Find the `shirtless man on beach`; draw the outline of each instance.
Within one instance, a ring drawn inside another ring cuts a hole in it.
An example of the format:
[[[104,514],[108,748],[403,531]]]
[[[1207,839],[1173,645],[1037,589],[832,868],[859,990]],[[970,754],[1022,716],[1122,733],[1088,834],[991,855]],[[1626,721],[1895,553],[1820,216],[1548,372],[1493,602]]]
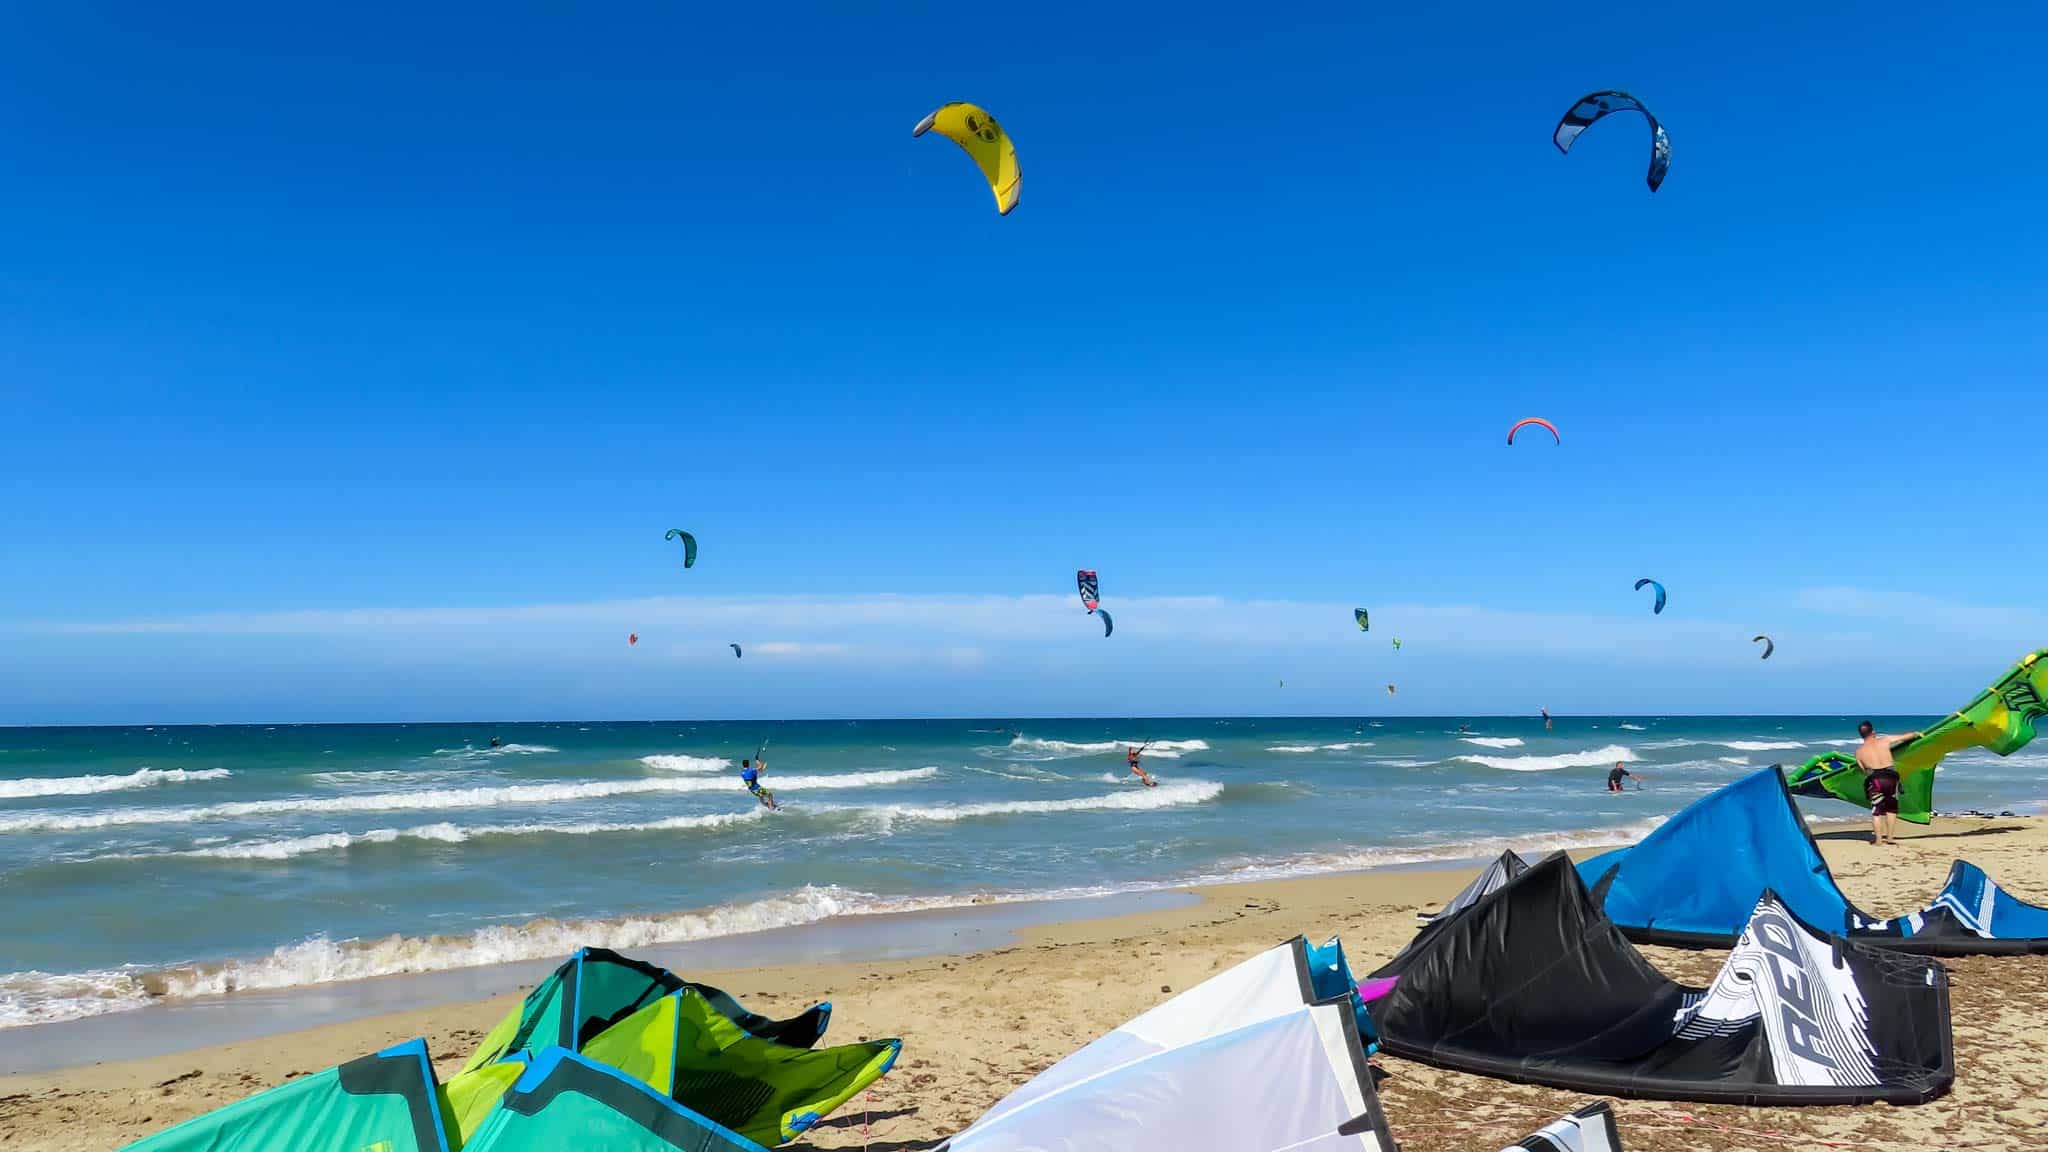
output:
[[[1871,722],[1866,720],[1858,725],[1858,734],[1863,740],[1854,757],[1865,775],[1865,790],[1872,809],[1873,845],[1896,844],[1896,819],[1900,778],[1894,764],[1893,749],[1896,745],[1918,738],[1922,733],[1916,732],[1899,735],[1878,735]]]

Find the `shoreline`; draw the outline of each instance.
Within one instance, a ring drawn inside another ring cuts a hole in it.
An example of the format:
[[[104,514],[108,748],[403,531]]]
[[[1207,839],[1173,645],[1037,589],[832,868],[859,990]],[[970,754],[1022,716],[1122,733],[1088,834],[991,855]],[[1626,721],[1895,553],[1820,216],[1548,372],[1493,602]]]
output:
[[[454,933],[300,940],[251,956],[33,976],[50,983],[79,985],[91,1007],[75,1014],[0,1027],[0,1076],[76,1063],[139,1030],[154,1052],[176,1051],[150,1024],[166,1018],[213,1018],[210,1027],[237,1040],[284,1031],[299,1012],[327,1022],[369,1014],[379,1005],[395,1010],[480,998],[518,978],[537,979],[581,945],[607,947],[678,968],[730,968],[734,955],[764,944],[771,963],[826,960],[879,960],[963,950],[933,939],[908,951],[898,943],[849,948],[849,942],[893,923],[919,933],[944,932],[956,920],[973,934],[988,930],[989,919],[1020,926],[1038,923],[1068,907],[1083,919],[1120,915],[1118,908],[1189,899],[1203,889],[1391,871],[1474,867],[1510,847],[1532,858],[1558,850],[1585,852],[1633,841],[1664,820],[1660,815],[1616,826],[1411,846],[1379,845],[1244,864],[1169,878],[1081,888],[885,896],[809,886],[789,894],[736,904],[621,914],[595,919],[545,918]],[[817,916],[736,929],[759,913],[786,914],[820,906],[839,906]],[[465,963],[462,956],[493,952],[499,956]],[[43,1052],[80,1052],[75,1059]]]
[[[1011,926],[953,951],[884,960],[842,959],[688,971],[769,1015],[790,1015],[822,999],[835,1003],[830,1041],[898,1035],[906,1042],[899,1068],[807,1137],[812,1147],[930,1149],[1050,1063],[1207,976],[1292,935],[1341,936],[1357,970],[1367,971],[1414,935],[1414,911],[1437,906],[1470,879],[1470,866],[1392,868],[1194,887],[1172,905]],[[525,989],[508,987],[495,996],[408,1009],[171,1053],[0,1077],[0,1141],[26,1152],[108,1150],[274,1084],[419,1035],[425,1037],[441,1074],[451,1073]],[[1752,1146],[1703,1139],[1693,1122],[1894,1146],[2026,1147],[2048,1123],[2048,1107],[2033,1089],[2048,1072],[2048,956],[1954,960],[1958,1082],[1954,1094],[1918,1107],[1771,1109],[1687,1105],[1681,1112],[1666,1102],[1628,1100],[1616,1106],[1629,1152]],[[2048,903],[2048,820],[1946,820],[1905,834],[1901,848],[1880,850],[1862,842],[1853,822],[1815,825],[1818,840],[1845,891],[1875,915],[1897,914],[1936,892],[1951,859],[1967,855],[2023,898]],[[1445,1072],[1382,1056],[1384,1106],[1407,1152],[1502,1146],[1584,1100],[1583,1096]],[[1698,985],[1710,977],[1724,954],[1651,948],[1644,955],[1675,977]]]

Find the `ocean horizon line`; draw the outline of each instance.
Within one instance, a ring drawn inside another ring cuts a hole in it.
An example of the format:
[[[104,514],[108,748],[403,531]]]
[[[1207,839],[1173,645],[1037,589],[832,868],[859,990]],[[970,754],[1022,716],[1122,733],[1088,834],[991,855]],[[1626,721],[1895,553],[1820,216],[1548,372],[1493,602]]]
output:
[[[1305,712],[1301,713],[1200,713],[1023,715],[947,714],[887,716],[709,717],[692,718],[562,717],[545,719],[483,718],[399,720],[299,720],[141,721],[81,723],[0,723],[0,730],[153,730],[243,727],[260,728],[483,726],[494,725],[659,724],[996,723],[1015,726],[1021,723],[1231,721],[1260,722],[1287,721],[1375,720],[1406,721],[1543,720],[1541,713],[1502,712],[1398,713]],[[1615,712],[1551,712],[1551,720],[1647,719],[1657,721],[1751,719],[1801,720],[1890,719],[1944,715],[1950,710],[1937,708],[1919,712]]]

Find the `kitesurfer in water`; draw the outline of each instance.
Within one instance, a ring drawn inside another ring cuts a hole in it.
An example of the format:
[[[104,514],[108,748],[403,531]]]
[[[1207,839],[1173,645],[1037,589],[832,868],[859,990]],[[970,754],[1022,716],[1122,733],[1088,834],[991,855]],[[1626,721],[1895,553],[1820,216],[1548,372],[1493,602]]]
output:
[[[1608,774],[1607,779],[1607,792],[1622,792],[1626,790],[1622,782],[1624,778],[1633,778],[1634,774],[1629,772],[1625,767],[1625,762],[1618,761]],[[1640,790],[1640,782],[1637,783],[1638,790]]]
[[[1553,723],[1551,717],[1546,708],[1540,709],[1545,731],[1552,730]]]
[[[1893,746],[1918,738],[1922,733],[1916,732],[1895,736],[1875,734],[1874,724],[1866,720],[1858,725],[1858,734],[1864,740],[1855,753],[1857,765],[1865,774],[1865,788],[1872,812],[1872,845],[1896,844],[1896,818],[1898,810],[1900,779],[1893,758]]]
[[[778,807],[772,793],[761,785],[760,778],[765,771],[765,761],[757,758],[751,761],[743,759],[741,763],[742,772],[741,777],[749,792],[765,807],[772,809]]]
[[[1140,766],[1140,760],[1142,749],[1135,746],[1127,746],[1126,754],[1127,762],[1130,772],[1137,776],[1147,787],[1156,786],[1157,782]]]

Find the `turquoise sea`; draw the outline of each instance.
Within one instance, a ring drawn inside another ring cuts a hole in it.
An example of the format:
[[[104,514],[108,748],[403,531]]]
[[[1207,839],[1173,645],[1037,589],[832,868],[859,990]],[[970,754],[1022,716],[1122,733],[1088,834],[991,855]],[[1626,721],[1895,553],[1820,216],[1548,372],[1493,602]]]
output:
[[[896,910],[1112,892],[1477,857],[1511,845],[1527,853],[1638,834],[1688,801],[1757,767],[1851,745],[1855,717],[1574,718],[1555,721],[1489,718],[1009,720],[274,726],[0,729],[0,1028],[111,1013],[184,998],[559,956],[584,943],[631,949]],[[2005,760],[1978,753],[1949,761],[1939,776],[1938,807],[2033,810],[2048,796],[2048,755],[2027,749]],[[739,786],[736,766],[763,744],[781,812],[765,812]],[[1122,746],[1142,741],[1158,788],[1135,785],[1123,771]],[[1605,770],[1620,759],[1641,775],[1641,791],[1605,793]],[[1812,816],[1855,819],[1854,807],[1815,801]],[[1892,731],[1925,721],[1879,718]]]

